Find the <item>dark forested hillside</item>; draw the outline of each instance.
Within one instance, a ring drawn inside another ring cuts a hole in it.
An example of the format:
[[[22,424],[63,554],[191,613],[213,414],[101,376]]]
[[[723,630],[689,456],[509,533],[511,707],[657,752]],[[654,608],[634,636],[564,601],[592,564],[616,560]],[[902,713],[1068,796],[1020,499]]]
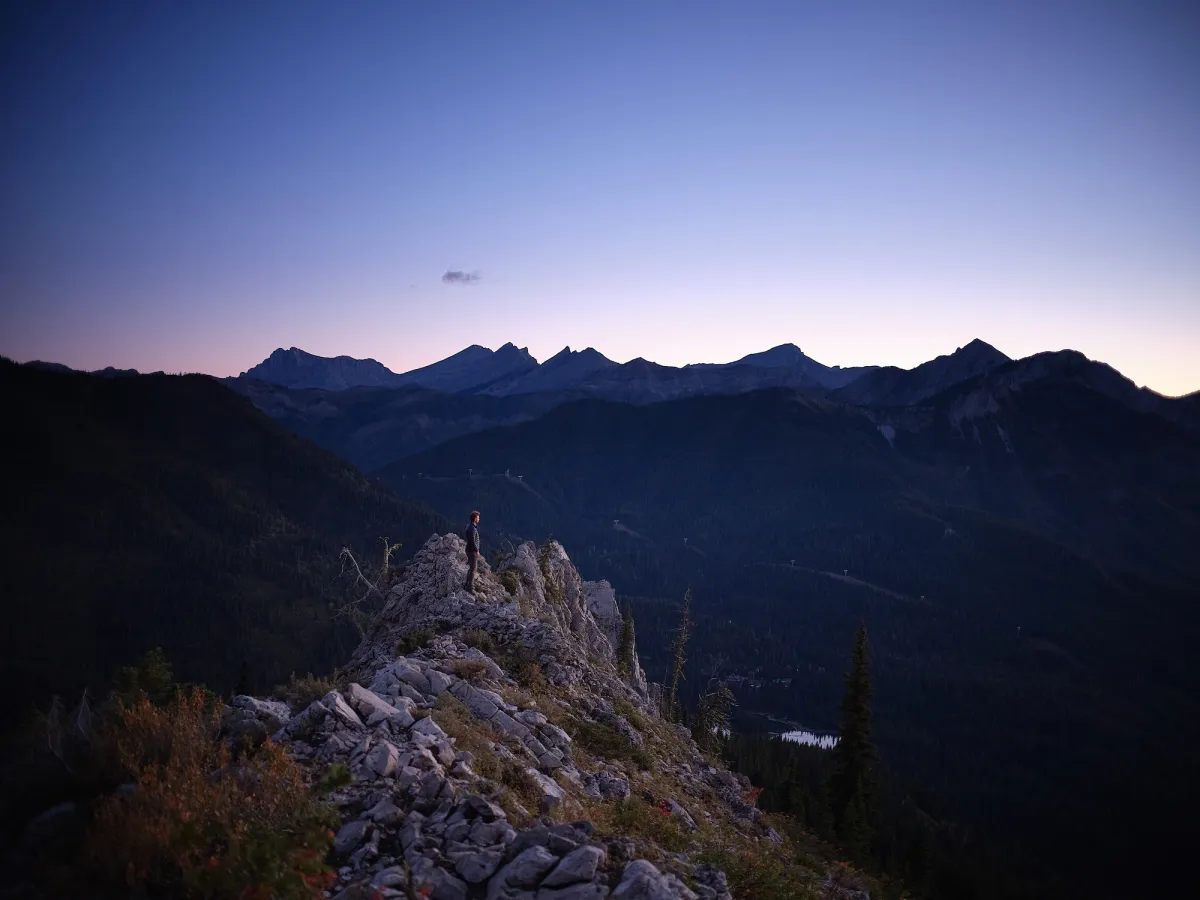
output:
[[[512,397],[446,393],[413,384],[400,387],[360,387],[344,390],[287,387],[244,376],[224,380],[226,385],[250,398],[263,411],[290,430],[317,443],[368,472],[452,438],[491,427],[532,420],[571,397],[561,393],[523,393]]]
[[[447,522],[427,508],[400,500],[343,461],[288,432],[217,381],[205,376],[141,376],[119,379],[44,371],[0,360],[0,393],[5,398],[6,438],[3,448],[0,589],[6,625],[0,638],[0,668],[6,684],[20,686],[23,695],[42,702],[52,692],[71,694],[106,681],[116,666],[129,663],[151,647],[161,644],[180,676],[226,690],[240,681],[260,690],[296,671],[328,669],[345,659],[357,640],[349,626],[334,627],[328,605],[336,590],[337,553],[346,544],[374,559],[381,535],[403,543],[405,557]]]
[[[886,763],[928,792],[928,810],[951,827],[998,836],[1017,857],[1069,871],[1092,897],[1138,882],[1144,857],[1179,837],[1167,823],[1184,810],[1174,785],[1196,784],[1200,681],[1191,650],[1200,634],[1200,561],[1187,548],[1200,542],[1200,447],[1193,436],[1160,416],[1137,412],[1075,382],[1048,379],[992,399],[974,414],[957,393],[890,420],[785,391],[693,399],[641,408],[588,401],[563,406],[534,422],[456,440],[386,468],[384,479],[452,516],[480,507],[486,540],[558,537],[587,577],[606,577],[625,595],[676,600],[692,585],[697,624],[687,681],[693,692],[722,657],[725,670],[754,676],[738,690],[742,716],[767,712],[820,730],[833,728],[846,642],[864,616],[873,635],[878,743]],[[674,603],[646,598],[633,603],[649,675],[663,679]]]

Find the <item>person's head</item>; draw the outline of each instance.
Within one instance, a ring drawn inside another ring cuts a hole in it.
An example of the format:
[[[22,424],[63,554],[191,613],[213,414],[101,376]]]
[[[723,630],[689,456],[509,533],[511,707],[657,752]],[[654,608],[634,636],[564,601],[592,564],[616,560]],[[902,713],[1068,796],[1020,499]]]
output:
[[[470,521],[473,523],[478,523],[480,518],[480,513],[477,511],[472,511],[469,516]]]

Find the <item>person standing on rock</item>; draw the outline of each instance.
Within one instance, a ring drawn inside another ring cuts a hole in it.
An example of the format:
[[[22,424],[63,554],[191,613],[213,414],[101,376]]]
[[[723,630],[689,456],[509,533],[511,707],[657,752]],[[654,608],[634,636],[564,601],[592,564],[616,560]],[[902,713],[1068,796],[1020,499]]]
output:
[[[464,533],[466,543],[467,572],[464,590],[474,592],[474,580],[477,569],[480,550],[480,539],[477,525],[481,514],[477,511],[471,511],[469,521]]]

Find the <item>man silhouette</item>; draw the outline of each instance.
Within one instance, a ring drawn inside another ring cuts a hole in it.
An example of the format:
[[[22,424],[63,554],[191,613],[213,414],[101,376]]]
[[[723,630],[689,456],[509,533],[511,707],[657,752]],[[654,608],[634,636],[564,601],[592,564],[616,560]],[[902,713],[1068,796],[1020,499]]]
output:
[[[467,572],[464,590],[474,593],[474,579],[478,564],[478,559],[480,551],[480,540],[477,525],[481,516],[478,511],[471,511],[469,521],[464,533],[464,537],[466,541]]]

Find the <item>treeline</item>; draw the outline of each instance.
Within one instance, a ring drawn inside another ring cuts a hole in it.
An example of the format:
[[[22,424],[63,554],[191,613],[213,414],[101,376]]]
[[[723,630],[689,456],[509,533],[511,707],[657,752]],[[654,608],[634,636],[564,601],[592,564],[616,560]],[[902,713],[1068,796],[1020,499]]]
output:
[[[927,813],[913,795],[904,792],[885,765],[878,775],[878,807],[872,819],[872,838],[866,853],[845,853],[863,868],[897,879],[915,896],[927,900],[1065,900],[1095,896],[1089,887],[1073,885],[1044,871],[1035,860],[1012,848],[1006,849],[1000,837],[981,840],[978,835],[940,821]],[[829,786],[836,772],[831,751],[772,738],[764,734],[733,734],[723,753],[730,766],[764,788],[757,804],[766,811],[791,814],[804,829],[838,840]]]

